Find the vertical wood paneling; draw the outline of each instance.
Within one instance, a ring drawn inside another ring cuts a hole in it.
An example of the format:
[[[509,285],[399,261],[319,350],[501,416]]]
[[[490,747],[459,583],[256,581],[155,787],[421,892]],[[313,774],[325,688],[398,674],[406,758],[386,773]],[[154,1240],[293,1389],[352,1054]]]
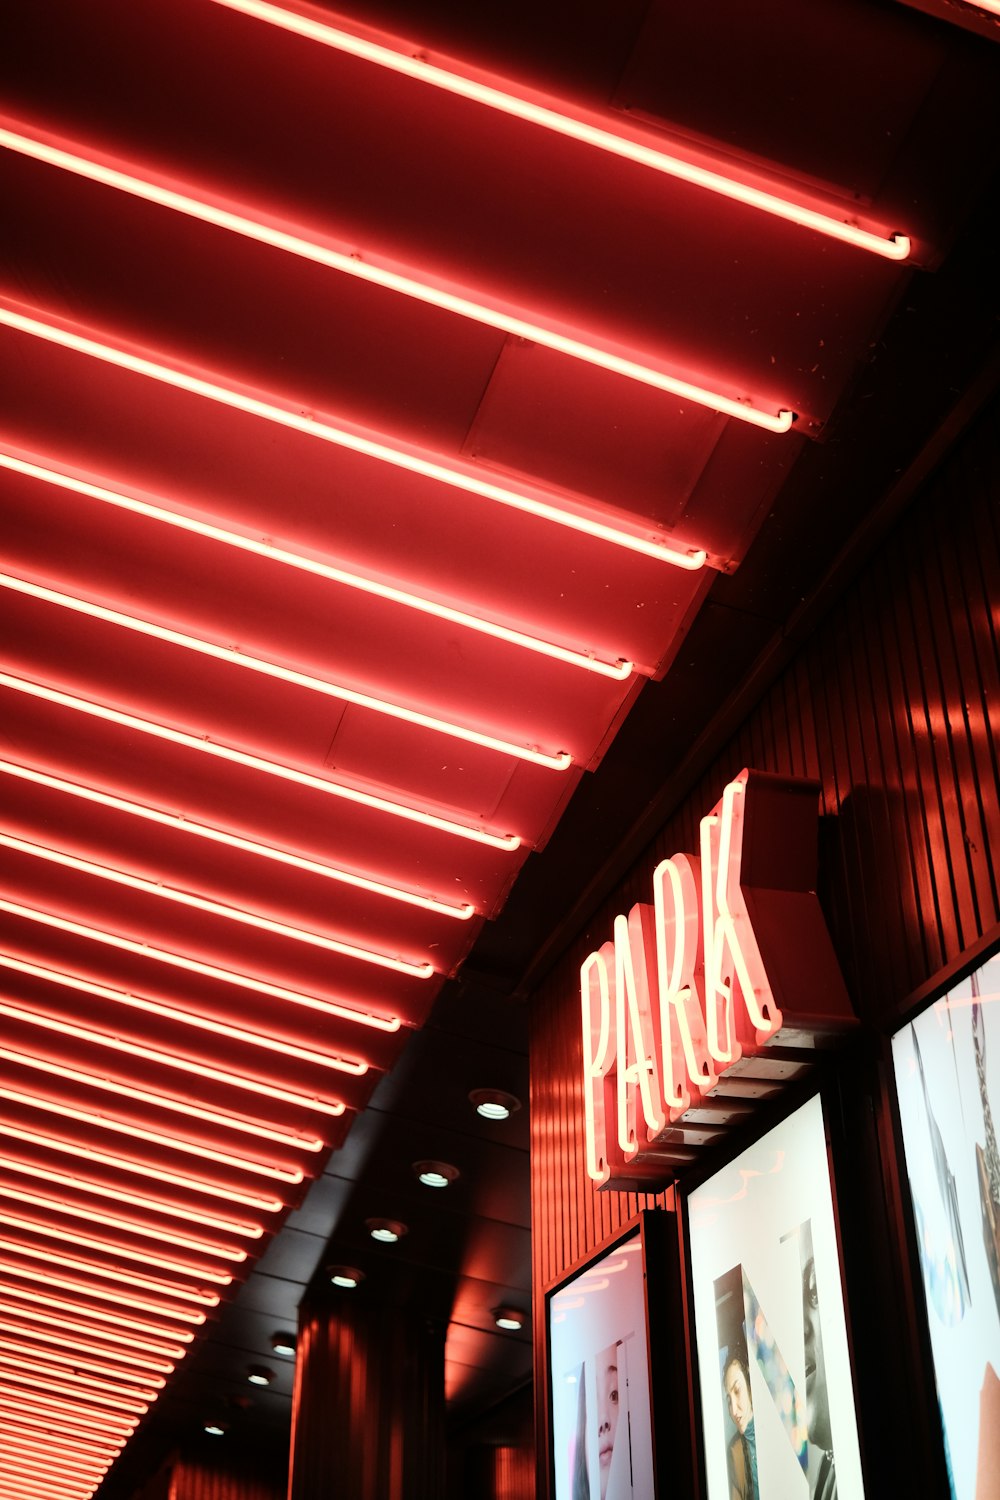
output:
[[[822,769],[822,785],[826,813],[844,807],[854,786],[863,784],[856,763],[860,757],[852,753],[851,736],[844,704],[844,686],[841,675],[848,651],[845,619],[839,619],[818,644],[818,649],[810,662],[815,708],[815,731]],[[836,887],[840,920],[838,925],[846,940],[840,950],[841,963],[847,977],[856,974],[858,966],[857,946],[863,940],[862,925],[867,926],[865,894],[853,881],[842,881]],[[844,821],[839,853],[852,865],[856,865],[856,833],[858,818]]]
[[[493,1446],[481,1448],[468,1456],[464,1467],[462,1500],[528,1500],[535,1500],[534,1447]]]
[[[858,730],[867,788],[885,788],[887,759],[883,738],[885,692],[876,686],[870,638],[862,623],[861,609],[849,616],[847,654],[851,662],[853,691],[857,709]],[[883,790],[883,795],[868,794],[854,798],[853,830],[857,846],[857,860],[861,868],[874,869],[877,849],[890,846],[890,815]],[[862,906],[865,917],[865,941],[876,955],[881,969],[885,974],[885,956],[892,943],[901,943],[903,927],[897,881],[889,881],[885,889],[885,899],[879,921],[889,941],[873,942],[874,915],[866,901]],[[857,973],[856,955],[851,972]]]
[[[929,618],[929,593],[934,559],[928,555],[925,528],[920,527],[922,533],[907,537],[906,548],[911,567],[908,592],[909,620],[913,638],[911,655],[922,716],[921,732],[917,736],[934,904],[938,928],[938,952],[944,951],[945,927],[950,913],[960,933],[967,915],[965,908],[964,852],[957,847],[961,842],[956,816],[955,800],[950,794],[950,753],[947,711],[942,679],[943,654],[947,638],[947,617]]]
[[[578,973],[584,955],[609,936],[615,913],[649,897],[651,872],[657,860],[679,850],[698,851],[698,820],[741,766],[809,777],[821,783],[820,897],[860,1017],[874,1026],[888,1026],[907,996],[1000,923],[1000,654],[1000,475],[991,413],[966,439],[835,608],[754,710],[535,996],[532,1005],[532,1182],[536,1352],[543,1349],[544,1289],[606,1239],[641,1206],[664,1202],[664,1196],[595,1193],[584,1172]],[[539,1438],[545,1431],[545,1371],[538,1366],[536,1384]],[[539,1442],[539,1497],[546,1495],[545,1443]]]
[[[941,727],[935,742],[948,865],[961,946],[971,944],[980,928],[980,914],[973,863],[970,859],[964,788],[971,786],[972,762],[955,646],[956,614],[950,608],[943,575],[942,553],[952,541],[948,531],[936,538],[926,537],[926,593],[921,617],[924,639],[930,641],[936,620],[944,621],[944,627],[934,637],[937,648],[934,659],[933,712]],[[968,798],[974,810],[975,797]]]
[[[920,928],[920,866],[914,842],[915,819],[905,816],[908,758],[911,742],[909,734],[901,731],[903,696],[898,670],[898,654],[887,630],[864,633],[873,686],[872,714],[880,749],[879,764],[882,792],[878,794],[875,782],[867,795],[872,805],[881,813],[873,828],[874,844],[870,875],[897,897],[899,923],[886,928],[881,953],[876,951],[874,967],[887,985],[894,976],[903,976],[906,989],[912,988],[924,966],[923,956],[909,936]],[[862,586],[862,619],[872,618],[885,590],[881,571],[872,570]],[[892,918],[891,900],[881,903],[884,922]]]
[[[962,806],[967,821],[966,834],[971,851],[992,844],[995,849],[1000,839],[1000,822],[996,806],[983,799],[982,788],[997,777],[997,736],[980,732],[988,723],[988,707],[991,702],[996,715],[998,699],[998,655],[995,613],[1000,592],[1000,558],[998,554],[997,507],[987,502],[962,515],[962,525],[970,530],[971,541],[964,541],[949,529],[941,539],[939,558],[943,595],[960,606],[950,611],[956,678],[954,698],[948,716],[962,721],[963,733],[956,737],[956,759],[960,759],[965,773],[960,784],[975,797],[963,795]],[[973,859],[972,866],[975,897],[979,914],[997,904],[996,870]],[[983,473],[967,473],[964,481],[979,490],[984,483]],[[974,566],[963,570],[964,559],[970,558]]]
[[[440,1500],[445,1488],[444,1380],[444,1329],[413,1310],[370,1301],[360,1292],[339,1300],[336,1305],[304,1311],[300,1321],[293,1406],[289,1500],[315,1500],[321,1496],[345,1495],[352,1500]]]
[[[937,795],[932,739],[933,729],[927,700],[915,620],[913,591],[921,588],[912,538],[908,534],[901,543],[907,565],[905,578],[898,594],[897,640],[903,680],[904,709],[910,734],[914,804],[908,821],[913,831],[913,847],[919,852],[920,902],[921,927],[925,946],[925,965],[929,973],[942,964],[940,895],[941,855],[941,823]]]
[[[195,1461],[178,1461],[173,1468],[170,1490],[170,1500],[281,1500],[285,1490],[275,1483],[256,1477],[235,1474]]]
[[[533,1455],[531,1450],[507,1447],[501,1447],[493,1450],[492,1489],[485,1492],[493,1500],[532,1500],[534,1491]]]
[[[885,788],[885,771],[879,734],[879,721],[882,716],[882,702],[875,697],[872,686],[867,634],[862,624],[859,610],[848,615],[842,671],[850,677],[845,699],[852,721],[852,733],[857,742],[856,763],[860,769],[861,785]],[[884,796],[868,795],[854,799],[855,813],[851,820],[854,845],[852,855],[859,869],[873,869],[877,849],[888,826]],[[866,899],[856,903],[858,940],[865,951],[880,954],[882,946],[880,934],[885,918],[874,910]],[[885,904],[891,908],[889,921],[896,934],[901,933],[894,881],[885,889]],[[854,946],[852,974],[858,973],[857,941]]]

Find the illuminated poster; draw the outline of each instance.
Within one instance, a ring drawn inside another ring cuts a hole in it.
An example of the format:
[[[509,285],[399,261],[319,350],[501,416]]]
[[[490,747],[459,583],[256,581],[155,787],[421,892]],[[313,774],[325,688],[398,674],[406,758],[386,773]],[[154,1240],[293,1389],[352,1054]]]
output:
[[[692,1278],[708,1500],[851,1500],[864,1494],[824,1124],[820,1100],[815,1097],[688,1196]]]
[[[1000,1166],[994,1120],[1000,1121],[1000,1004],[1000,959],[995,957],[894,1036],[893,1053],[902,1130],[938,1395],[953,1495],[961,1500],[1000,1494]]]
[[[555,1500],[653,1500],[654,1494],[644,1289],[641,1241],[637,1235],[599,1258],[549,1298],[549,1355]]]

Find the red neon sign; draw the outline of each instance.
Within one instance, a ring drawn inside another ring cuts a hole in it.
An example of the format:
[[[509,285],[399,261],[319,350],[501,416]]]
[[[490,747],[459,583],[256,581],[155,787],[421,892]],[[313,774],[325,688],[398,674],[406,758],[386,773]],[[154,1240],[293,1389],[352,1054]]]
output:
[[[612,938],[587,956],[581,967],[584,1107],[587,1175],[600,1187],[649,1183],[651,1165],[642,1159],[693,1104],[712,1092],[729,1069],[768,1046],[784,1027],[786,1010],[793,1013],[797,1036],[851,1026],[854,1018],[815,893],[817,790],[814,784],[745,770],[726,787],[718,805],[701,820],[699,856],[676,854],[657,863],[652,876],[652,903],[640,902],[614,920]]]

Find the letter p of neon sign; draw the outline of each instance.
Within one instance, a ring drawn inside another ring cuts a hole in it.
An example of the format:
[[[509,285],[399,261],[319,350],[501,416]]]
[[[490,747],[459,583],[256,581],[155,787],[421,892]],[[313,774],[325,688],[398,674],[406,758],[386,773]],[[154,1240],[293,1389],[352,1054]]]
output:
[[[745,1053],[758,1051],[781,1029],[782,1021],[743,887],[748,771],[726,786],[720,803],[700,823],[700,859],[679,854],[658,864],[653,873],[653,904],[640,903],[614,921],[613,939],[588,956],[581,967],[586,1157],[588,1175],[598,1184],[607,1183],[615,1170],[625,1169],[702,1095],[714,1089],[721,1075]],[[803,882],[802,838],[792,838],[798,852],[788,884],[777,891],[781,901],[811,901],[804,925],[811,930],[821,919],[813,894]],[[790,783],[757,775],[755,783],[773,783],[757,795],[767,807],[781,808]],[[779,850],[779,863],[785,859],[782,827],[762,827],[758,816],[758,837]],[[809,822],[801,815],[809,784],[798,783],[794,825],[800,832]],[[835,1011],[850,1010],[839,976]],[[815,829],[815,796],[807,817]]]

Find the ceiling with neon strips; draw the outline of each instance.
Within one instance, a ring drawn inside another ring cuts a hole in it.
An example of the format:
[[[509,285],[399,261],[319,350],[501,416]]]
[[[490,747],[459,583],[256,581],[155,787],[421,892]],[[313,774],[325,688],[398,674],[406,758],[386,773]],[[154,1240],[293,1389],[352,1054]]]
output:
[[[918,355],[880,434],[861,398],[881,350],[899,350],[908,302],[938,337],[934,295],[977,207],[988,162],[959,155],[969,134],[990,135],[989,41],[900,5],[824,0],[805,17],[787,1],[682,15],[664,0],[533,8],[362,0],[348,11],[284,0],[35,0],[7,22],[0,76],[0,1136],[0,1494],[61,1500],[128,1494],[129,1460],[174,1399],[164,1442],[225,1406],[229,1420],[286,1432],[292,1369],[269,1349],[319,1266],[335,1253],[357,1265],[364,1204],[408,1220],[404,1264],[434,1287],[449,1320],[448,1381],[453,1408],[473,1414],[530,1374],[530,1333],[498,1342],[490,1306],[529,1305],[526,1108],[507,1126],[477,1124],[467,1092],[488,1084],[526,1095],[524,1012],[509,998],[601,864],[762,647],[885,491],[894,465],[940,415]],[[458,1196],[428,1208],[409,1161],[464,1152]],[[256,1408],[244,1388],[248,1365],[280,1366]]]

